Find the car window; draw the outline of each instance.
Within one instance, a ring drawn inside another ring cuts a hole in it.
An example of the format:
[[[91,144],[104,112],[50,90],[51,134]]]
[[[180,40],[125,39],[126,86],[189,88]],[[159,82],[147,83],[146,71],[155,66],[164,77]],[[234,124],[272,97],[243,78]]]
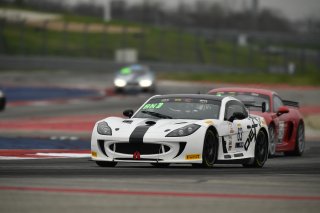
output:
[[[208,119],[218,119],[220,110],[221,101],[203,99],[195,98],[183,98],[176,97],[172,98],[155,98],[148,101],[133,118],[162,118],[185,119],[193,119],[197,120]]]
[[[226,105],[225,115],[224,118],[225,120],[229,120],[232,115],[236,112],[240,112],[244,114],[247,118],[248,114],[247,111],[245,107],[241,102],[233,100],[229,101]]]
[[[283,106],[283,103],[281,99],[279,99],[281,98],[275,95],[273,98],[273,111],[276,112],[278,111],[279,107]]]
[[[251,92],[233,92],[235,91],[228,92],[218,91],[220,92],[210,93],[212,94],[220,96],[231,96],[236,98],[240,100],[246,104],[251,104],[257,106],[262,106],[262,103],[265,102],[266,106],[266,112],[270,112],[270,105],[269,96],[257,93]],[[250,109],[254,111],[261,111],[261,107],[258,107],[250,106]]]

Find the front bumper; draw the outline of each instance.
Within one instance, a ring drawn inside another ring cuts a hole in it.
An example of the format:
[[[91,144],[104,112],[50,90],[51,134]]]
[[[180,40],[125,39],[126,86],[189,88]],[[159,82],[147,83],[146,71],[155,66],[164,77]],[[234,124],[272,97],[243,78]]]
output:
[[[91,140],[92,160],[97,161],[131,162],[164,163],[202,163],[202,156],[204,136],[203,131],[201,128],[192,135],[181,137],[165,137],[159,138],[145,137],[141,143],[129,143],[129,141],[123,138],[119,138],[110,136],[104,136],[94,133]]]

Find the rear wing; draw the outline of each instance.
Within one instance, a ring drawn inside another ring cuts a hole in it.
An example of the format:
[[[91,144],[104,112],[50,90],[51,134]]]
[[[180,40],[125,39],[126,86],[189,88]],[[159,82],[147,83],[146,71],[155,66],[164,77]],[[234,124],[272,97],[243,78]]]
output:
[[[284,105],[294,107],[299,108],[299,102],[292,101],[286,100],[282,100]]]
[[[247,108],[253,107],[257,108],[261,108],[261,112],[265,112],[266,110],[266,103],[264,102],[263,101],[261,105],[257,105],[250,101],[242,101]]]

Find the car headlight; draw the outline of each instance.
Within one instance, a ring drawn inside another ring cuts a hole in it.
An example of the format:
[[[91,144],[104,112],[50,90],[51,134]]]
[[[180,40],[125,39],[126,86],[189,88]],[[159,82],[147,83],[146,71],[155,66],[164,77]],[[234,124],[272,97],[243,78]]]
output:
[[[98,133],[102,135],[112,135],[112,131],[111,129],[106,122],[100,122],[99,124],[98,122],[97,131]]]
[[[140,80],[139,83],[140,86],[143,87],[150,87],[152,85],[152,81],[147,79],[143,79],[145,80]]]
[[[170,133],[165,136],[167,137],[178,137],[187,136],[192,134],[201,127],[200,126],[200,125],[195,124],[191,124],[186,126],[185,126],[181,128],[179,128],[170,132]]]
[[[127,82],[125,80],[121,79],[115,79],[114,82],[115,86],[119,87],[123,87],[126,86]]]

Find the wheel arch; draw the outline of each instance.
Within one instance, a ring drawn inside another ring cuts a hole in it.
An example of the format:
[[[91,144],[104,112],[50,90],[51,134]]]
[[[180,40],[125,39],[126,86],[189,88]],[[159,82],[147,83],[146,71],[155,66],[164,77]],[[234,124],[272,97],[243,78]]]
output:
[[[209,126],[207,130],[209,130],[213,131],[213,132],[219,139],[219,135],[217,130],[215,126]]]

